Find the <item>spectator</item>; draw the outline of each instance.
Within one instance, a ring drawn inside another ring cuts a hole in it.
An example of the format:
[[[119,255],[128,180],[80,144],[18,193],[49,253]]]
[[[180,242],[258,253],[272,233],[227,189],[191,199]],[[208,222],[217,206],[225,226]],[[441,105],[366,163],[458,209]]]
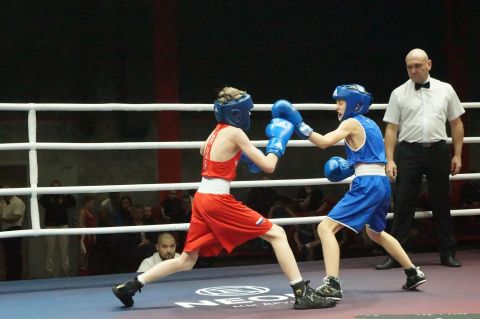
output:
[[[287,199],[281,198],[279,197],[270,208],[268,213],[268,217],[267,218],[271,219],[278,218],[282,218],[297,217],[296,213],[293,211],[291,207],[293,206],[292,201]]]
[[[164,210],[164,213],[167,217],[169,223],[182,223],[186,221],[185,214],[182,208],[182,204],[180,200],[177,196],[177,191],[173,190],[168,192],[168,197],[162,201],[162,206]]]
[[[276,192],[272,187],[254,187],[249,190],[247,194],[246,205],[254,210],[255,210],[264,216],[267,217],[270,209],[279,198],[279,196]],[[269,178],[265,173],[262,177],[263,180],[269,180]]]
[[[128,196],[124,196],[119,201],[120,205],[113,213],[113,221],[115,226],[129,226],[133,225],[133,219],[132,215],[133,211],[133,204],[132,199]]]
[[[96,242],[96,235],[94,234],[80,235],[80,264],[79,275],[89,275],[93,274],[93,269],[91,261],[92,257],[94,253],[94,249]],[[78,226],[82,228],[97,227],[97,219],[94,213],[95,199],[92,195],[85,195],[82,200],[83,206],[79,213],[78,222]]]
[[[174,236],[169,233],[162,233],[158,235],[156,246],[155,244],[156,252],[152,256],[147,258],[142,261],[137,271],[138,272],[144,272],[148,270],[157,264],[161,262],[166,260],[181,257],[176,251],[176,241]]]
[[[109,274],[113,272],[113,264],[114,260],[113,249],[113,234],[97,234],[96,237],[96,242],[94,252],[92,259],[92,265],[94,274],[98,275],[105,274]],[[101,206],[99,212],[97,220],[97,227],[111,227],[113,224],[110,213],[109,213],[108,209]]]
[[[153,214],[152,207],[150,206],[144,206],[143,211],[144,209],[144,223],[147,225],[151,225],[156,224]]]
[[[183,209],[184,203],[179,199],[177,191],[172,190],[168,192],[168,197],[162,201],[163,212],[167,223],[183,223],[188,222],[186,215],[187,212]],[[180,249],[182,249],[185,241],[185,236],[186,236],[185,232],[181,231],[171,233],[176,237],[178,241],[177,243]]]
[[[1,231],[10,231],[19,230],[22,228],[22,224],[25,212],[25,204],[21,199],[13,195],[10,195],[0,198],[0,215]],[[11,238],[5,238],[0,240],[3,247],[6,273],[6,280],[9,281],[22,279],[23,266],[21,248],[22,240],[21,242],[21,237],[13,237]]]
[[[137,234],[125,233],[115,233],[112,237],[113,240],[112,245],[112,271],[115,273],[123,273],[130,272],[132,268],[131,251],[139,244]],[[114,226],[133,226],[133,202],[129,196],[123,196],[120,200],[120,207],[114,212],[113,221]]]
[[[297,197],[298,205],[297,216],[303,217],[310,216],[319,216],[326,215],[328,207],[328,205],[324,198],[322,190],[317,186],[306,185],[299,189]],[[316,231],[318,224],[299,224],[295,226],[294,239],[296,245],[301,254],[299,259],[311,261],[315,259],[315,248],[320,246],[320,242],[317,231]]]
[[[480,183],[479,183],[475,181],[467,181],[461,188],[461,198],[462,208],[479,208],[480,206]]]
[[[150,224],[146,222],[145,214],[145,210],[144,206],[140,205],[134,205],[133,210],[132,217],[133,225],[138,226],[147,225]],[[152,244],[152,246],[154,241],[155,243],[156,236],[152,237],[151,233],[141,232],[139,235],[138,245],[145,245]],[[151,222],[150,218],[148,221]]]
[[[328,212],[326,210],[328,206],[324,198],[324,195],[321,189],[317,186],[308,185],[303,187],[299,190],[297,198],[299,206],[300,211],[308,215],[313,216],[317,216],[324,215]]]
[[[193,197],[194,191],[190,192],[184,192],[183,197],[182,195],[181,207],[183,211],[184,218],[184,222],[189,222],[191,217],[191,213],[192,207]]]
[[[134,245],[131,249],[132,259],[131,257],[132,264],[130,267],[131,271],[137,269],[142,260],[152,255],[155,250],[155,243],[157,239],[157,233],[153,232],[142,232],[138,233],[132,233],[128,235],[134,237],[133,241]],[[144,207],[141,205],[134,205],[133,212],[133,226],[140,226],[147,225],[146,220],[145,222]]]
[[[77,204],[75,198],[70,194],[47,194],[41,196],[39,199],[39,204],[45,208],[45,228],[69,228],[68,213],[68,209],[75,206]],[[62,235],[58,236],[45,236],[46,250],[46,270],[49,276],[55,276],[55,263],[54,261],[57,242],[59,246],[61,258],[61,267],[65,276],[69,275],[70,268],[69,245],[69,237],[66,235]],[[55,180],[51,182],[51,187],[58,187],[62,184],[57,180]]]
[[[109,197],[101,202],[101,207],[105,209],[111,214],[112,214],[117,211],[120,207],[120,203],[119,194],[118,192],[110,192],[109,195]]]

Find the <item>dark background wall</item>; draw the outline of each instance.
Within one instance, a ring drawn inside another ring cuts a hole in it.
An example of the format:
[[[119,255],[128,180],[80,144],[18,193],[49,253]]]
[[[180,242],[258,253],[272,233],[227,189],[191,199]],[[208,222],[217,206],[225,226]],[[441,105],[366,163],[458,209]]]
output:
[[[208,103],[212,101],[218,89],[225,85],[237,86],[251,93],[256,103],[270,103],[282,97],[295,102],[330,102],[333,89],[337,84],[355,82],[365,85],[377,103],[387,103],[390,91],[407,79],[403,58],[410,49],[417,47],[425,49],[433,61],[432,76],[453,84],[462,101],[480,101],[478,86],[480,37],[480,3],[476,1],[431,0],[419,1],[223,1],[205,0],[201,1],[93,0],[48,1],[0,1],[0,102],[56,102],[97,103],[114,102],[137,103],[161,102]],[[177,140],[201,140],[207,136],[214,122],[212,114],[187,112],[171,117],[144,112],[39,112],[39,141],[144,141],[172,139]],[[63,157],[84,168],[86,163],[96,163],[83,172],[76,183],[91,184],[116,184],[138,179],[137,167],[122,166],[137,155],[114,152],[64,153],[42,152],[39,163],[61,163]],[[26,116],[24,112],[1,112],[0,135],[2,142],[21,142],[27,139]],[[182,163],[177,180],[198,181],[199,158],[196,152],[184,151],[179,159]],[[306,112],[305,116],[313,126],[322,132],[335,127],[335,115],[322,112]],[[293,173],[300,177],[320,173],[318,162],[303,170],[282,163],[278,173],[279,178]],[[264,139],[263,128],[268,121],[267,112],[254,113],[254,126],[250,133],[252,139]],[[150,176],[163,180],[159,172],[171,156],[146,152],[155,163]],[[131,172],[124,180],[112,173],[102,180],[97,171],[103,171],[97,158],[105,158],[104,163],[112,169]],[[464,118],[467,126],[467,136],[476,136],[478,111],[471,110]],[[3,155],[9,162],[26,161],[26,154],[15,155]],[[331,153],[316,153],[313,158],[320,162]],[[39,182],[45,185],[51,181],[47,170]],[[382,126],[382,111],[371,114]],[[303,158],[292,151],[291,159]]]
[[[385,102],[392,88],[406,79],[403,57],[413,47],[425,48],[434,62],[432,75],[453,83],[464,101],[478,100],[478,90],[472,85],[480,70],[478,58],[480,4],[476,1],[431,0],[421,1],[217,1],[145,1],[108,0],[100,1],[25,1],[1,1],[0,6],[0,63],[2,74],[0,81],[0,99],[5,102],[155,102],[154,92],[157,85],[162,85],[162,73],[155,74],[155,56],[163,53],[154,51],[155,34],[154,23],[159,14],[154,11],[158,3],[173,3],[172,19],[177,29],[179,84],[179,100],[183,102],[210,102],[217,88],[227,83],[248,89],[258,102],[269,102],[281,96],[300,102],[328,101],[333,87],[342,82],[361,82],[372,92],[378,102]]]
[[[188,101],[209,100],[213,88],[230,83],[249,89],[260,102],[270,102],[280,95],[298,102],[329,101],[331,92],[337,84],[347,82],[361,82],[372,92],[377,102],[386,102],[391,90],[406,79],[404,57],[411,48],[418,47],[424,48],[434,61],[433,75],[448,81],[455,79],[453,71],[465,72],[462,77],[475,76],[480,69],[476,57],[479,46],[478,33],[479,29],[478,18],[480,3],[473,1],[438,1],[215,1],[186,1],[178,3],[180,90],[182,99]],[[471,87],[460,88],[463,100],[472,100],[478,92]]]

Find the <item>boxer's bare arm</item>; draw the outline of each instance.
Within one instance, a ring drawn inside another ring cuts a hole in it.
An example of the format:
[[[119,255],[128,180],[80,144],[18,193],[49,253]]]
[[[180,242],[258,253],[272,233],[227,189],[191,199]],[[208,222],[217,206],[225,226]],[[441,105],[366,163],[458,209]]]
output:
[[[270,173],[274,171],[276,166],[278,162],[278,157],[272,153],[265,155],[258,148],[253,145],[246,134],[242,131],[240,131],[244,134],[239,134],[235,136],[235,141],[237,145],[245,154],[248,158],[252,161],[261,169],[265,172]]]
[[[364,133],[361,129],[360,125],[357,120],[352,119],[348,119],[340,123],[339,127],[335,130],[323,135],[316,132],[313,132],[309,139],[309,141],[316,145],[320,148],[324,149],[329,147],[345,139],[354,142],[352,144],[361,145],[362,138],[365,139]]]

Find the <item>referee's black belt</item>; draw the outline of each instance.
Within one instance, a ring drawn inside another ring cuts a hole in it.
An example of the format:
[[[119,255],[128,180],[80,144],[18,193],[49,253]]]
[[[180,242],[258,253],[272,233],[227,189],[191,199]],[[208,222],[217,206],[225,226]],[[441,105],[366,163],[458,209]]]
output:
[[[416,142],[412,143],[404,141],[400,142],[401,144],[410,146],[414,147],[425,148],[433,148],[442,145],[446,144],[446,141],[444,140],[440,140],[435,142],[419,143]]]

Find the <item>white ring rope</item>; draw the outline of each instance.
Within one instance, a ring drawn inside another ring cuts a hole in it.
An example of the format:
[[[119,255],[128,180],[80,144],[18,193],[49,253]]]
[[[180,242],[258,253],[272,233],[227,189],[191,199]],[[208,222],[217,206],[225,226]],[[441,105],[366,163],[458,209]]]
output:
[[[112,185],[80,186],[39,187],[35,188],[36,194],[40,195],[47,194],[64,194],[69,193],[73,194],[96,193],[119,192],[127,192],[131,191],[136,192],[179,190],[185,190],[198,189],[200,182],[192,182],[190,183],[171,183],[149,184]],[[262,187],[267,187],[271,186],[275,187],[290,186],[321,185],[344,184],[350,184],[353,179],[353,176],[339,182],[331,182],[324,178],[298,179],[270,180],[234,181],[231,184],[231,188]],[[0,196],[11,195],[28,195],[32,192],[30,188],[0,188]],[[459,174],[454,176],[450,176],[450,180],[459,180],[480,179],[480,173],[468,173],[464,174]]]
[[[176,103],[158,104],[122,104],[118,103],[104,104],[60,104],[42,103],[38,104],[28,103],[0,103],[0,111],[28,111],[28,143],[8,143],[0,144],[0,150],[29,150],[29,167],[31,187],[19,188],[6,188],[0,189],[0,196],[9,195],[30,195],[30,206],[32,225],[32,229],[0,232],[0,238],[24,236],[100,234],[123,232],[176,231],[183,231],[188,229],[189,223],[177,224],[138,226],[106,227],[54,229],[41,229],[39,217],[38,195],[47,194],[123,192],[134,191],[160,191],[197,189],[200,183],[176,183],[88,186],[60,187],[37,187],[38,175],[37,150],[103,150],[170,149],[199,149],[204,141],[180,142],[135,142],[113,143],[44,143],[36,141],[37,124],[36,111],[202,111],[212,111],[212,104],[180,104]],[[231,188],[320,185],[337,184],[348,184],[353,180],[353,176],[338,183],[333,183],[324,178],[256,181],[235,181],[231,183]],[[319,223],[325,216],[306,217],[271,219],[275,224],[282,225]],[[331,104],[305,103],[294,104],[298,110],[336,110],[335,106]],[[462,210],[452,210],[452,216],[470,216],[480,214],[480,209],[466,209]],[[480,173],[451,175],[450,180],[480,179]],[[310,147],[314,146],[310,141],[304,141],[293,140],[288,143],[288,147]],[[255,104],[255,111],[271,111],[271,104]],[[480,143],[480,137],[464,137],[464,143]],[[432,212],[416,212],[415,218],[426,218],[432,216]],[[375,104],[370,107],[371,110],[385,110],[387,104]],[[480,108],[480,103],[461,103],[466,108]],[[266,147],[267,140],[252,141],[256,147]],[[345,144],[341,141],[337,146]],[[390,219],[392,214],[387,214]]]
[[[66,235],[99,234],[124,233],[154,232],[173,231],[187,231],[189,227],[189,223],[179,223],[177,224],[147,225],[148,226],[126,226],[104,227],[78,228],[66,228],[44,229],[36,230],[36,229],[1,232],[1,238],[8,238],[25,236],[29,236]],[[309,217],[284,218],[270,219],[275,224],[284,226],[285,225],[310,224],[318,223],[325,219],[326,216],[311,216]],[[451,211],[452,216],[475,216],[480,214],[480,209],[460,209]],[[432,217],[432,211],[417,211],[415,214],[415,219],[426,218]],[[393,218],[393,213],[387,213],[387,219]]]
[[[28,111],[32,110],[39,111],[213,111],[213,104],[193,104],[171,103],[143,104],[126,104],[118,103],[96,104],[53,103],[52,103],[0,103],[0,111]],[[326,110],[334,111],[336,108],[332,103],[294,103],[296,109],[309,111]],[[271,111],[272,104],[255,103],[254,111]],[[462,104],[464,108],[480,108],[480,102],[467,102]],[[385,110],[388,104],[372,104],[369,109],[372,110]]]
[[[0,144],[0,150],[29,150],[32,148],[39,150],[128,150],[151,149],[199,149],[204,142],[202,141],[188,141],[186,142],[129,142],[107,143],[58,143],[54,142],[20,143],[8,143]],[[287,145],[289,147],[316,147],[314,144],[307,140],[290,140]],[[464,143],[467,144],[480,143],[480,137],[464,137]],[[251,142],[257,147],[265,147],[269,140],[258,140]],[[345,144],[342,141],[335,144],[335,146],[341,146]],[[447,143],[451,144],[452,142],[451,138],[447,138]]]

